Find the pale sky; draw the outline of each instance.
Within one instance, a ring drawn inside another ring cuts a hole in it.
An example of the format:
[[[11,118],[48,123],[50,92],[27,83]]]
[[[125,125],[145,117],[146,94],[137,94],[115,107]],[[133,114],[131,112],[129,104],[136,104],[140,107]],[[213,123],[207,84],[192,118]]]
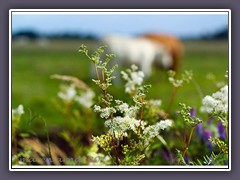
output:
[[[99,37],[106,35],[110,33],[121,33],[127,35],[134,35],[141,34],[149,32],[158,32],[172,34],[181,37],[196,36],[209,33],[213,33],[224,28],[228,26],[228,15],[220,14],[189,14],[191,15],[181,14],[176,15],[168,14],[156,14],[152,15],[146,14],[132,15],[126,14],[116,15],[104,15],[100,14],[96,15],[90,14],[91,15],[81,14],[71,15],[61,14],[56,15],[44,14],[29,14],[27,15],[17,14],[12,16],[12,31],[15,32],[19,30],[34,30],[40,33],[48,34],[49,33],[60,33],[71,32],[78,33],[91,34],[95,35]]]

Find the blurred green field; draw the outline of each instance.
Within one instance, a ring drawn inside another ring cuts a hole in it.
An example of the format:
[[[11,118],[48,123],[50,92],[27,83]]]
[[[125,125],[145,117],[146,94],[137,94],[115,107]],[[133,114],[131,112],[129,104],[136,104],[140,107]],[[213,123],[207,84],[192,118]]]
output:
[[[54,99],[58,98],[57,94],[59,90],[60,81],[51,79],[50,76],[54,74],[58,74],[75,76],[89,84],[94,90],[98,87],[91,81],[90,72],[90,62],[82,55],[78,51],[79,46],[83,43],[90,49],[95,46],[95,41],[65,40],[56,40],[49,42],[48,46],[43,47],[38,44],[31,42],[25,45],[20,45],[16,42],[12,42],[12,57],[11,61],[12,67],[12,108],[16,108],[19,104],[23,104],[26,112],[30,109],[34,112],[44,117],[50,127],[62,125],[64,120],[62,116],[56,109],[53,104]],[[224,77],[225,73],[228,68],[228,41],[184,41],[185,51],[181,68],[181,72],[185,70],[192,70],[196,84],[191,83],[179,89],[178,93],[170,113],[173,113],[177,110],[179,101],[199,109],[201,102],[201,97],[196,87],[200,88],[203,95],[211,94],[218,89],[213,81],[206,79],[207,74],[211,73],[215,76],[217,81],[224,81]],[[146,80],[145,84],[153,84],[148,97],[149,98],[161,99],[163,104],[163,108],[166,108],[170,100],[172,91],[172,87],[169,83],[167,77],[167,71],[161,71],[154,69],[152,77]],[[129,97],[124,94],[124,86],[114,87],[111,88],[111,93],[118,99],[126,99]]]

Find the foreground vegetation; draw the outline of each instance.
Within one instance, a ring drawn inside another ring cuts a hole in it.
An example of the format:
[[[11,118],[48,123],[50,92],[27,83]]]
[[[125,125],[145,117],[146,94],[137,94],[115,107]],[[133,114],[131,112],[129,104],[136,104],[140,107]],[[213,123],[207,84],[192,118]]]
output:
[[[177,77],[173,72],[161,71],[154,69],[153,76],[147,80],[143,79],[144,75],[134,66],[127,70],[122,71],[123,78],[126,82],[125,86],[121,85],[117,86],[111,85],[112,78],[110,69],[96,60],[102,50],[101,47],[94,56],[89,55],[85,47],[81,45],[80,54],[78,53],[74,42],[69,43],[65,42],[66,46],[59,46],[59,43],[53,44],[49,50],[35,46],[21,47],[13,46],[12,69],[12,99],[13,107],[19,107],[14,111],[13,120],[13,137],[14,163],[39,164],[52,164],[123,165],[153,164],[160,165],[166,164],[179,165],[222,165],[227,164],[228,124],[228,113],[224,109],[216,110],[204,97],[212,94],[212,99],[221,101],[226,99],[216,99],[219,94],[226,98],[226,86],[227,82],[224,75],[228,67],[228,56],[225,42],[219,42],[218,46],[212,46],[215,42],[186,42],[186,52],[180,72]],[[92,60],[104,75],[97,74],[91,78],[90,68]],[[36,162],[19,162],[20,157],[40,159]],[[133,85],[134,80],[130,78],[132,73],[137,73],[139,77],[137,83]],[[69,161],[60,162],[56,160],[59,156]],[[94,47],[94,42],[89,42],[88,47]],[[64,81],[58,94],[60,81]],[[33,148],[24,148],[27,144],[31,144]],[[49,163],[46,158],[55,160]],[[152,84],[151,88],[143,84]],[[131,88],[125,89],[131,84]],[[21,103],[25,106],[17,106]],[[96,78],[94,82],[90,80]],[[121,69],[117,70],[120,74]],[[91,61],[87,61],[88,57]]]

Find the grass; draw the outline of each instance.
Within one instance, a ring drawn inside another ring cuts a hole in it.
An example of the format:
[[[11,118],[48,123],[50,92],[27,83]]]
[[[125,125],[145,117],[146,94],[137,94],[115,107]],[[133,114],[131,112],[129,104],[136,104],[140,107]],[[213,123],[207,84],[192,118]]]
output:
[[[12,47],[12,108],[17,107],[19,103],[24,105],[26,112],[28,108],[35,113],[44,117],[50,127],[61,126],[64,120],[62,116],[57,112],[53,102],[57,97],[60,81],[51,79],[49,78],[53,74],[59,74],[75,76],[84,81],[91,84],[93,87],[97,87],[91,82],[89,62],[78,51],[79,46],[83,43],[87,45],[89,49],[95,46],[95,41],[64,40],[60,41],[50,41],[47,47],[42,47],[35,43],[31,42],[28,45],[20,46],[15,42],[13,42]],[[225,72],[228,68],[228,43],[225,41],[184,41],[185,49],[185,53],[181,68],[181,72],[184,70],[192,70],[193,72],[195,81],[200,88],[203,95],[211,94],[217,90],[217,88],[213,82],[206,79],[206,74],[213,73],[218,81],[223,81]],[[153,85],[149,93],[149,98],[163,99],[163,107],[166,108],[171,98],[172,88],[167,79],[166,70],[160,71],[154,68],[153,75],[145,82]],[[195,107],[199,108],[201,104],[201,98],[194,84],[192,83],[179,89],[178,93],[171,110],[172,114],[178,107],[178,102],[182,102]],[[111,87],[111,93],[119,99],[125,99],[129,98],[124,94],[124,86]],[[34,129],[41,132],[37,124],[35,124],[38,128]]]

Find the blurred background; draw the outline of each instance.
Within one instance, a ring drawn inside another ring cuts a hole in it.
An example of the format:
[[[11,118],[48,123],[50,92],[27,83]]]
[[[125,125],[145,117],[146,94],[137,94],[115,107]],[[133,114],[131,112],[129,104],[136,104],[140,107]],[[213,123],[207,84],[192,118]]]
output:
[[[173,106],[171,113],[174,113],[178,107],[178,102],[182,102],[196,108],[198,114],[201,103],[201,97],[210,94],[219,89],[218,84],[224,81],[224,75],[228,67],[228,14],[162,14],[151,15],[137,14],[133,15],[127,14],[118,15],[84,14],[69,15],[59,14],[12,14],[12,57],[11,61],[12,67],[12,108],[16,108],[19,104],[23,104],[26,110],[30,109],[41,116],[45,117],[50,128],[54,128],[63,125],[64,119],[61,114],[57,113],[54,103],[57,98],[60,81],[51,79],[50,76],[56,74],[75,76],[87,83],[94,89],[98,88],[92,83],[90,75],[90,63],[83,54],[78,53],[79,46],[84,43],[90,50],[94,50],[99,39],[104,36],[109,34],[116,33],[128,36],[139,36],[146,33],[155,33],[168,34],[176,37],[180,39],[184,46],[184,53],[179,71],[192,70],[194,75],[194,82],[184,86],[179,91]],[[167,70],[160,71],[153,67],[153,72],[150,78],[146,79],[146,84],[153,84],[148,96],[148,98],[162,99],[163,109],[167,107],[172,94],[172,87],[169,83],[167,77]],[[113,86],[110,91],[113,95],[119,99],[125,99],[124,90],[124,86]],[[42,133],[41,124],[36,123],[36,132]]]

